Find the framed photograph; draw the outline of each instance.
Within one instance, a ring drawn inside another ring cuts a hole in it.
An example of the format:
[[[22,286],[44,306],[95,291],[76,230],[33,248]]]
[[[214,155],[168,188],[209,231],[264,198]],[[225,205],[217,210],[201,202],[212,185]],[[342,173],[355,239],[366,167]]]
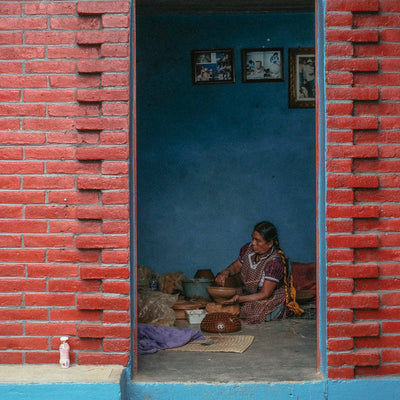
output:
[[[296,48],[294,49],[289,49],[289,108],[311,108],[315,107],[315,89],[316,91],[315,82],[315,48]]]
[[[224,83],[235,83],[234,56],[234,49],[214,49],[212,50],[196,50],[192,51],[192,78],[193,84],[198,85]]]
[[[257,49],[242,49],[242,80],[244,83],[255,82],[273,82],[284,81],[284,77],[283,48],[259,48]]]

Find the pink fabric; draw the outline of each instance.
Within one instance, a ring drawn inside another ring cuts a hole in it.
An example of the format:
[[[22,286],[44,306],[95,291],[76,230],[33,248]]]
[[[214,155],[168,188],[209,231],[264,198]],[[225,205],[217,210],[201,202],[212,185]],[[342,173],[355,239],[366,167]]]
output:
[[[307,263],[291,262],[291,271],[293,279],[293,284],[296,290],[296,291],[303,290],[316,290],[316,263]]]

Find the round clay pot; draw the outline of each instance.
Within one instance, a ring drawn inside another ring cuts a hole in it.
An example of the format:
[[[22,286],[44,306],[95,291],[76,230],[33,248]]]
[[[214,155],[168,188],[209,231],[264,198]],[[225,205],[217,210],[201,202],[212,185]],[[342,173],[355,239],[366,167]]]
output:
[[[213,280],[216,278],[211,270],[212,269],[198,269],[194,277],[194,279],[206,279]]]
[[[227,287],[215,286],[210,286],[206,288],[208,292],[209,293],[216,303],[221,303],[226,300],[232,298],[236,293],[236,288]]]
[[[211,314],[207,314],[202,321],[200,327],[202,331],[214,333],[229,333],[239,331],[241,328],[241,323],[239,318],[231,314],[227,313],[213,313]]]

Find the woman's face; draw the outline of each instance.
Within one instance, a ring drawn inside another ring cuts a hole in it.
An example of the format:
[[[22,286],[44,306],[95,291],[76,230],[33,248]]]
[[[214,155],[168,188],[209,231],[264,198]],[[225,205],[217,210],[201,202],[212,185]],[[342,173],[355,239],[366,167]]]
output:
[[[273,241],[266,242],[262,236],[256,231],[254,231],[252,235],[252,242],[253,250],[258,254],[263,254],[267,252],[273,245]]]

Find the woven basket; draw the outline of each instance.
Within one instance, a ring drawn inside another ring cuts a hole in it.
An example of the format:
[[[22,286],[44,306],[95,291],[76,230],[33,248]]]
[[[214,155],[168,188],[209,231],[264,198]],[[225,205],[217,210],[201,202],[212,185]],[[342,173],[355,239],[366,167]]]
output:
[[[231,314],[227,313],[214,313],[210,314],[207,314],[201,323],[200,327],[202,331],[214,333],[229,333],[239,331],[241,328],[241,323],[239,319],[235,316]]]

